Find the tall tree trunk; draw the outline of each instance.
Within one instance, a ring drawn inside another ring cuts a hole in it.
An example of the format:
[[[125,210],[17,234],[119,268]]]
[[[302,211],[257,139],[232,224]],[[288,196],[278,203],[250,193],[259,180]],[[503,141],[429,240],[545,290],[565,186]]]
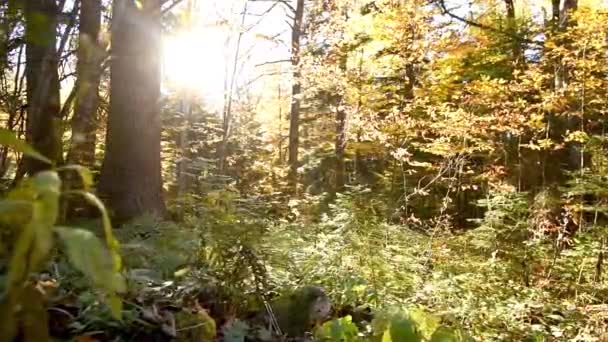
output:
[[[160,47],[161,43],[160,0],[145,0],[138,2],[127,0],[115,0],[113,7],[111,78],[110,107],[106,140],[106,151],[102,167],[99,188],[100,196],[106,200],[115,218],[119,220],[127,220],[145,214],[165,215],[162,184],[160,149],[161,135],[160,110]]]
[[[335,136],[335,157],[336,161],[335,168],[335,193],[341,192],[344,188],[346,175],[345,159],[346,137],[346,122],[347,114],[345,108],[344,94],[339,94],[337,103],[335,125],[336,129]],[[342,75],[346,76],[347,68],[347,48],[343,48],[341,52],[339,69]]]
[[[247,12],[248,1],[245,1],[244,7],[242,13],[241,21],[237,38],[235,51],[229,83],[225,83],[225,88],[227,84],[229,84],[225,98],[222,129],[222,139],[218,147],[218,170],[220,174],[225,171],[228,143],[231,134],[232,112],[232,106],[235,84],[237,73],[238,64],[240,56],[241,43],[245,30],[244,26]],[[226,78],[229,76],[226,72]]]
[[[61,124],[60,109],[60,89],[58,77],[58,59],[56,49],[56,33],[58,10],[55,0],[26,0],[25,5],[26,27],[26,80],[27,103],[26,140],[36,149],[55,163],[60,163],[62,159]],[[24,162],[18,176],[27,173],[31,174],[49,167],[50,166],[30,158],[24,158]]]
[[[578,8],[578,0],[563,0],[563,4],[558,0],[552,0],[552,12],[553,16],[552,29],[555,31],[565,31],[571,23],[570,14]],[[555,63],[554,78],[554,86],[556,91],[566,86],[567,84],[568,72],[562,60],[558,59]]]
[[[578,8],[578,0],[563,0],[563,5],[561,9],[560,10],[560,20],[559,25],[561,29],[566,29],[567,27],[570,23],[570,14]]]
[[[516,66],[521,65],[525,62],[523,52],[522,42],[518,38],[518,29],[516,19],[516,14],[514,0],[504,0],[506,9],[506,13],[507,29],[509,33],[513,38],[512,45],[513,61],[513,65]]]
[[[575,170],[579,168],[577,157],[574,164],[572,156],[579,155],[574,144],[569,144],[565,147],[554,151],[543,151],[544,155],[542,159],[546,161],[546,166],[557,165],[563,165],[559,168],[551,167],[545,169],[544,176],[548,183],[560,182],[563,181],[566,175],[565,170]],[[553,15],[549,33],[558,39],[554,42],[561,48],[568,49],[571,42],[564,38],[564,32],[572,23],[570,17],[571,13],[577,9],[578,4],[578,0],[564,0],[560,1],[554,0],[552,3],[552,13]],[[580,124],[579,120],[571,116],[564,116],[557,113],[550,112],[547,116],[547,137],[559,141],[569,131],[578,129]],[[562,96],[561,91],[568,86],[569,71],[567,65],[559,54],[553,59],[553,83],[554,91],[557,96]]]
[[[278,82],[278,91],[277,95],[278,111],[278,125],[279,123],[278,132],[279,132],[278,139],[278,164],[281,165],[283,164],[283,114],[282,95],[282,91],[281,84],[282,83]]]
[[[345,158],[346,136],[346,112],[342,103],[338,107],[336,113],[336,127],[335,150],[336,165],[335,166],[336,188],[336,192],[340,192],[344,189],[346,176]]]
[[[294,188],[297,184],[298,154],[299,144],[300,99],[301,88],[300,77],[300,39],[302,32],[302,25],[304,10],[304,0],[297,0],[294,16],[294,20],[292,25],[291,60],[293,71],[292,90],[292,94],[290,114],[289,139],[289,152],[288,161],[290,168],[289,180]]]
[[[72,137],[70,150],[67,157],[68,162],[90,167],[94,165],[95,159],[95,152],[97,121],[97,112],[99,101],[99,87],[102,70],[101,65],[103,50],[99,40],[101,17],[101,0],[81,0],[80,33],[77,68],[78,78],[77,83],[74,115],[72,121]]]
[[[180,157],[177,166],[176,180],[177,184],[177,197],[184,195],[190,187],[190,178],[188,174],[188,168],[190,157],[189,149],[190,151],[189,132],[190,122],[192,115],[192,103],[193,97],[189,89],[184,96],[185,98],[181,100],[181,110],[183,118],[182,127],[179,136],[178,146],[180,153]]]

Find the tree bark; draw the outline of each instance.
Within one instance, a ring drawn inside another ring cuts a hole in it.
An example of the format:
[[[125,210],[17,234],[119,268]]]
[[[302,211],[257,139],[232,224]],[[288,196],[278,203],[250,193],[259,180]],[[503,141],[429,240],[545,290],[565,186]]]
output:
[[[225,98],[225,107],[223,113],[222,139],[218,148],[218,170],[220,174],[224,173],[228,149],[228,142],[231,134],[232,112],[232,103],[235,84],[240,53],[242,38],[245,32],[244,27],[247,11],[248,1],[245,1],[244,7],[242,13],[240,30],[237,37],[236,46],[232,67],[232,72],[230,76],[229,86],[227,90],[227,94]]]
[[[304,0],[297,0],[294,16],[294,20],[292,25],[291,60],[293,70],[292,91],[292,95],[290,113],[289,142],[289,151],[288,162],[290,167],[289,178],[291,185],[295,187],[297,183],[298,156],[299,142],[300,101],[301,86],[300,79],[300,41],[304,9]]]
[[[335,167],[335,192],[338,193],[344,190],[346,174],[345,158],[346,140],[346,124],[347,114],[345,108],[345,103],[344,94],[339,94],[336,109],[336,117],[335,153],[336,162]],[[339,69],[342,75],[346,75],[347,69],[348,47],[342,47],[342,51],[340,51],[340,60]]]
[[[513,62],[513,66],[522,65],[525,63],[523,51],[522,41],[516,38],[520,35],[519,34],[516,19],[516,14],[514,0],[504,0],[506,9],[506,14],[507,28],[510,34],[513,38],[512,44]]]
[[[336,187],[336,192],[338,193],[344,190],[346,174],[345,159],[346,137],[346,112],[342,103],[338,107],[336,113],[336,129],[335,152],[336,163],[335,167]]]
[[[563,6],[560,10],[560,15],[559,13],[560,21],[559,23],[560,29],[566,29],[567,27],[570,23],[570,14],[578,8],[578,0],[564,0],[563,5]]]
[[[161,43],[160,0],[145,0],[138,2],[127,0],[115,0],[113,9],[110,108],[106,140],[106,153],[103,161],[99,185],[99,193],[106,201],[114,217],[118,220],[128,220],[144,214],[150,214],[164,216],[165,210],[162,185],[160,149],[161,135],[160,110],[160,51]]]
[[[26,0],[25,5],[26,27],[26,83],[27,103],[26,140],[37,150],[55,163],[60,163],[62,159],[62,154],[60,104],[60,88],[58,74],[58,59],[56,49],[56,34],[58,10],[55,0]],[[31,158],[25,157],[21,172],[17,172],[19,177],[25,173],[32,174],[50,167],[51,166]]]
[[[95,153],[97,122],[97,112],[99,101],[99,88],[102,71],[101,66],[103,51],[99,38],[101,18],[101,0],[81,0],[80,29],[80,35],[78,53],[77,71],[78,75],[74,114],[72,121],[72,132],[71,147],[67,157],[68,162],[89,167],[93,166],[95,162]]]
[[[552,29],[555,31],[565,31],[571,23],[570,14],[578,8],[578,0],[564,0],[562,5],[560,8],[560,0],[552,0],[552,10],[553,18]],[[556,91],[567,86],[568,71],[565,65],[561,59],[558,59],[555,64],[554,77],[554,87]]]

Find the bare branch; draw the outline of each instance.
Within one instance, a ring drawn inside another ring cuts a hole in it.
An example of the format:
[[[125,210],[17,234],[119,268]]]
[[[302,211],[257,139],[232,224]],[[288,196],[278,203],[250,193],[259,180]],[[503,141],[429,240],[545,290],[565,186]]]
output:
[[[173,2],[168,6],[161,11],[161,15],[164,15],[171,11],[174,8],[183,1],[181,0],[173,0]],[[163,2],[163,5],[169,1],[168,0]]]
[[[257,67],[274,64],[283,63],[291,63],[291,59],[283,59],[285,60],[280,60],[265,62],[258,64],[255,65],[255,67]]]
[[[275,71],[277,72],[273,72],[261,74],[252,79],[248,81],[244,84],[239,87],[240,89],[245,88],[265,77],[275,76],[287,74],[291,74],[290,72],[286,71]]]
[[[288,21],[286,19],[285,22],[291,29],[292,30],[294,29],[294,25]]]
[[[270,12],[280,4],[280,2],[274,2],[270,7],[263,12],[258,14],[259,13],[244,13],[247,15],[253,16],[262,17],[269,13]],[[255,0],[250,0],[253,1]]]
[[[445,0],[436,0],[435,2],[439,7],[443,14],[447,15],[452,18],[471,26],[490,31],[503,35],[512,39],[530,44],[538,45],[542,45],[542,42],[531,40],[512,33],[506,32],[491,26],[487,25],[471,20],[465,18],[454,13],[446,7]]]
[[[291,11],[295,13],[296,9],[286,0],[250,0],[248,1],[257,2],[273,2],[278,4],[279,3],[283,5],[289,9]]]
[[[66,26],[60,41],[59,46],[57,50],[57,56],[61,56],[63,53],[73,29],[76,23],[76,19],[77,15],[80,5],[80,1],[75,1],[71,12],[69,17],[69,21]]]

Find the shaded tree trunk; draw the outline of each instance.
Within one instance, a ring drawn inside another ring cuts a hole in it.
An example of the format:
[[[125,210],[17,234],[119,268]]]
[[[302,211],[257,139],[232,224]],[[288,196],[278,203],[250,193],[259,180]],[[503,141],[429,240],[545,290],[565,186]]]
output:
[[[343,191],[345,184],[346,173],[345,160],[346,136],[346,124],[347,114],[345,108],[344,94],[339,94],[336,109],[336,120],[335,153],[336,162],[335,169],[335,192],[337,193]],[[347,49],[343,49],[346,51],[341,51],[339,70],[344,76],[347,71]]]
[[[519,30],[518,29],[516,20],[516,16],[514,0],[504,0],[506,9],[507,29],[509,33],[513,38],[512,44],[513,62],[515,66],[519,65],[523,65],[525,61],[524,58],[522,42],[518,37]]]
[[[540,161],[541,171],[541,181],[540,188],[544,188],[548,186],[563,182],[567,176],[566,170],[572,171],[578,168],[578,162],[572,163],[572,150],[575,144],[569,144],[561,149],[551,150],[543,150],[536,152]],[[569,23],[568,17],[571,11],[576,9],[577,5],[577,0],[564,0],[562,5],[560,0],[552,0],[551,21],[547,26],[547,32],[548,37],[553,38],[554,43],[561,47],[567,48],[568,42],[560,36],[567,27]],[[570,116],[564,116],[557,112],[550,111],[546,113],[546,137],[559,142],[569,130],[576,130],[579,126],[576,121]],[[552,74],[551,85],[556,96],[562,96],[561,91],[567,86],[568,72],[566,65],[560,56],[557,54],[551,58],[550,69],[546,71]],[[534,172],[536,165],[529,165],[524,168],[523,174],[527,176],[525,176],[524,184],[528,182],[530,172]]]
[[[336,192],[340,192],[344,189],[346,176],[345,156],[346,140],[346,112],[343,105],[341,104],[337,107],[336,116],[336,130],[335,153],[336,163],[335,167],[336,185]]]
[[[56,49],[56,34],[58,10],[55,0],[26,0],[25,5],[26,27],[26,83],[27,103],[26,140],[36,149],[55,163],[60,163],[62,159],[60,90],[58,75],[58,59]],[[25,157],[17,175],[18,178],[25,173],[31,174],[50,167],[49,165],[30,158]]]
[[[106,200],[115,218],[119,220],[127,220],[144,214],[165,215],[162,184],[160,150],[161,134],[160,111],[160,47],[161,43],[160,0],[142,0],[140,9],[136,7],[136,2],[125,0],[115,0],[113,8],[110,113],[109,111],[106,141],[106,152],[102,167],[99,188],[100,196]]]
[[[177,194],[178,197],[184,195],[190,187],[190,181],[188,173],[188,167],[190,159],[190,155],[189,151],[190,149],[189,134],[190,122],[192,115],[192,101],[193,97],[189,90],[181,102],[181,112],[183,119],[181,131],[179,135],[178,146],[180,153],[180,158],[179,158],[176,170]]]
[[[290,173],[289,178],[290,182],[293,186],[297,185],[298,154],[299,144],[300,98],[301,90],[300,75],[300,39],[302,32],[302,25],[304,10],[304,0],[297,0],[292,27],[291,42],[291,61],[293,70],[292,95],[290,113],[289,140],[289,150],[288,161],[290,168]]]
[[[563,3],[560,8],[560,0],[552,0],[552,12],[553,30],[558,31],[565,31],[571,23],[570,14],[578,8],[578,0],[563,0]],[[555,62],[554,79],[554,84],[555,90],[559,90],[567,85],[568,72],[565,65],[561,59],[559,59]]]
[[[103,56],[103,50],[99,40],[101,17],[101,0],[81,0],[80,33],[77,68],[78,78],[77,83],[74,114],[72,121],[72,134],[71,147],[67,157],[68,162],[90,167],[94,165],[95,159],[95,153],[97,122],[97,112],[99,101],[99,87],[102,70],[101,63]]]
[[[278,108],[278,121],[279,125],[278,132],[279,130],[278,143],[278,164],[282,166],[284,160],[283,155],[283,116],[282,95],[282,91],[281,84],[279,81],[278,86],[277,98]]]

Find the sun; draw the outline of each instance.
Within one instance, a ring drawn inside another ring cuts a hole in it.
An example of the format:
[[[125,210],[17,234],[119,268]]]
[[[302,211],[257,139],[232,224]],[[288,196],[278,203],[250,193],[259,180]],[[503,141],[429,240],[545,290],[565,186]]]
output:
[[[208,98],[212,101],[222,98],[225,63],[223,53],[223,43],[221,38],[222,34],[216,30],[202,28],[163,37],[163,79],[166,87],[177,90],[186,90]]]

